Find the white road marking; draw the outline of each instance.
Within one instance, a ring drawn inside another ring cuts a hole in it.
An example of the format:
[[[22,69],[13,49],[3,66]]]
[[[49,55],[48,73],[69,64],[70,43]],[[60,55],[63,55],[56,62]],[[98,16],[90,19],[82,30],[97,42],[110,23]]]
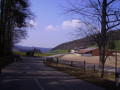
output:
[[[40,89],[40,90],[44,90],[44,89],[37,79],[36,76],[34,79],[36,83]]]

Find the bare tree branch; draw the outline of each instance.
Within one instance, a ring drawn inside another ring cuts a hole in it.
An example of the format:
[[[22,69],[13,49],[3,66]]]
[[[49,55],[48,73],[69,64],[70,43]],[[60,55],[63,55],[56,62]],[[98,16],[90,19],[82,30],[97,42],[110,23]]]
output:
[[[113,2],[117,0],[113,0],[111,1],[106,5],[109,5],[113,3]]]
[[[88,1],[89,1],[86,5],[86,1],[85,1],[83,5],[81,4],[83,3],[79,3],[80,4],[79,7],[77,3],[77,7],[76,5],[71,3],[72,4],[70,8],[67,8],[69,13],[76,14],[80,16],[80,20],[84,22],[85,27],[83,27],[83,26],[79,28],[80,31],[78,32],[82,33],[82,32],[88,37],[90,37],[90,39],[97,43],[99,47],[100,61],[102,66],[101,71],[102,72],[101,77],[103,77],[104,70],[104,66],[106,59],[105,53],[105,49],[107,44],[108,38],[108,31],[120,25],[120,7],[115,5],[119,2],[113,3],[118,0],[86,0]]]
[[[108,30],[120,25],[120,23],[119,23],[117,24],[116,24],[112,26],[111,26],[108,28],[106,29]]]
[[[91,3],[92,7],[94,7],[97,11],[101,17],[101,13],[98,8],[98,6],[96,9],[95,5],[94,6],[91,0],[88,1]]]

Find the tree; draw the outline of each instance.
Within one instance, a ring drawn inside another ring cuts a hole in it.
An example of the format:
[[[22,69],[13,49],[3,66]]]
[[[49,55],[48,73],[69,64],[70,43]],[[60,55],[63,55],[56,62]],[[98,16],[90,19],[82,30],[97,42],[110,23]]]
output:
[[[26,34],[27,34],[25,30],[26,25],[27,27],[27,22],[26,22],[29,18],[31,15],[29,8],[29,4],[28,0],[1,0],[1,10],[0,17],[1,15],[0,21],[0,25],[1,23],[0,28],[0,55],[11,55],[12,53],[12,47],[15,42],[16,44],[16,40],[17,42],[22,38],[20,37],[24,38],[23,37],[25,38]]]
[[[115,43],[112,39],[111,41],[108,41],[107,45],[107,49],[114,50],[115,48]]]
[[[100,69],[101,75],[99,76],[103,77],[104,75],[104,65],[106,60],[105,51],[108,39],[108,31],[113,30],[111,29],[120,28],[118,27],[120,24],[120,9],[119,4],[120,6],[120,0],[78,0],[74,3],[75,2],[69,2],[70,6],[66,8],[65,9],[65,13],[67,14],[71,14],[73,15],[74,13],[77,18],[78,16],[80,20],[80,24],[82,24],[82,27],[79,27],[79,29],[77,31],[78,34],[82,33],[82,35],[90,37],[90,39],[97,43],[97,44],[99,48]]]
[[[42,54],[40,53],[42,53],[40,49],[33,48],[35,49],[33,49],[34,53]]]

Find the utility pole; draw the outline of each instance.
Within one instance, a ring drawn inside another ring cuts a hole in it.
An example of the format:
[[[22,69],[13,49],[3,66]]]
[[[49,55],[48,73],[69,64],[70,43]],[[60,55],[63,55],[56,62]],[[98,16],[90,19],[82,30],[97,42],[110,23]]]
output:
[[[115,82],[117,88],[119,85],[119,75],[117,71],[117,51],[116,49],[115,61]]]
[[[116,49],[115,61],[115,75],[117,72],[117,51]]]

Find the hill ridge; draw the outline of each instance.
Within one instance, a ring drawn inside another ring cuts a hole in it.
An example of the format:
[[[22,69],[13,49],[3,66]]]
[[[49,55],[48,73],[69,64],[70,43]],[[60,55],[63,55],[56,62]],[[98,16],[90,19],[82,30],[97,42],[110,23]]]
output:
[[[52,50],[63,49],[69,49],[80,48],[84,48],[88,46],[93,45],[96,43],[89,38],[91,37],[85,37],[77,40],[75,40],[61,44],[53,48]],[[108,32],[108,40],[120,40],[120,30],[112,30]]]

